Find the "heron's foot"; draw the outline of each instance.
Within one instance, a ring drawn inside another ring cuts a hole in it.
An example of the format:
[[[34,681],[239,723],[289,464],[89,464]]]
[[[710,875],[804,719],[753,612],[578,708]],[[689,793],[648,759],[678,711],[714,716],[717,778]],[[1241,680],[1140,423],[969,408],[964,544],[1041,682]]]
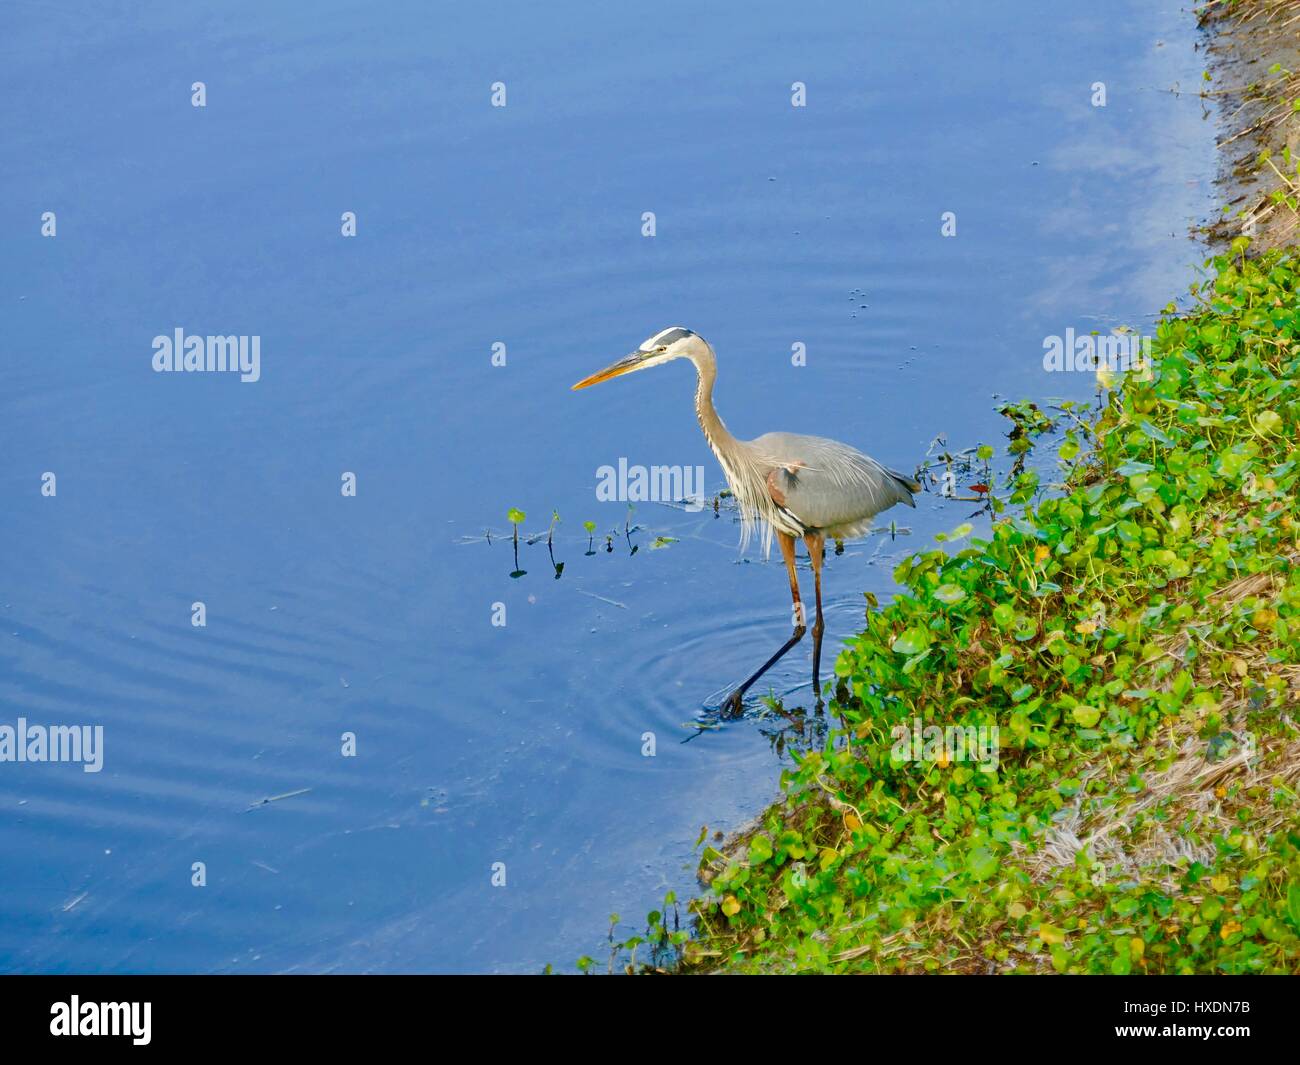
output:
[[[743,712],[743,693],[738,689],[730,694],[722,705],[722,710],[723,716],[727,717],[736,718],[742,716]]]

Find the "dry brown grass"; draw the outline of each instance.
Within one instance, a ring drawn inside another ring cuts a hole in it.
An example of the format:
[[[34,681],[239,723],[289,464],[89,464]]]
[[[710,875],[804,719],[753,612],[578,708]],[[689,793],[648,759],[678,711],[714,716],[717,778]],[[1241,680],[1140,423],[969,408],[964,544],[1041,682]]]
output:
[[[1291,102],[1300,97],[1300,0],[1214,0],[1198,9],[1203,21],[1212,23],[1215,35],[1211,50],[1216,87],[1207,93],[1220,101],[1225,134],[1220,141],[1228,190],[1225,198],[1236,216],[1209,229],[1214,238],[1227,240],[1243,233],[1252,236],[1255,252],[1294,244],[1300,234],[1300,213],[1273,201],[1271,193],[1281,185],[1293,196],[1300,195],[1294,160],[1300,153],[1300,113],[1295,112]],[[1294,164],[1288,167],[1280,159],[1283,148],[1290,148]],[[1267,150],[1274,157],[1261,165],[1260,152]],[[1267,73],[1275,62],[1283,67],[1280,74]]]
[[[1296,815],[1293,808],[1281,808],[1274,802],[1279,788],[1295,793],[1300,784],[1300,729],[1292,719],[1300,699],[1300,664],[1273,661],[1271,644],[1262,643],[1228,652],[1214,646],[1200,647],[1193,671],[1198,684],[1215,686],[1221,693],[1218,710],[1224,720],[1239,722],[1233,753],[1217,761],[1207,761],[1205,741],[1197,736],[1197,723],[1171,719],[1165,755],[1169,765],[1146,778],[1141,793],[1127,800],[1110,794],[1098,800],[1085,785],[1069,812],[1048,831],[1039,847],[1024,856],[1025,868],[1040,882],[1073,863],[1084,850],[1112,876],[1153,878],[1170,888],[1174,870],[1196,860],[1208,865],[1215,853],[1213,837],[1238,824],[1238,811],[1247,807],[1251,832],[1263,838]],[[1286,729],[1267,737],[1249,739],[1243,725],[1251,691],[1270,675],[1285,679],[1289,698],[1280,718]],[[1248,599],[1273,602],[1285,582],[1278,572],[1265,572],[1242,577],[1219,590],[1207,605],[1208,616],[1223,616]],[[1165,644],[1165,653],[1184,663],[1189,641],[1202,638],[1190,627]],[[1104,764],[1084,780],[1086,785],[1113,771]],[[1300,556],[1291,556],[1287,563],[1297,565]]]

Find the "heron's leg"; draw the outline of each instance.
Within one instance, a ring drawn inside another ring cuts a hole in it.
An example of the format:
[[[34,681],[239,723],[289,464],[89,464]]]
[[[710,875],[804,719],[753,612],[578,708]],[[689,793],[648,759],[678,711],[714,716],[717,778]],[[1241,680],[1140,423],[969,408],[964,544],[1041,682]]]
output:
[[[794,632],[785,644],[731,694],[724,704],[724,710],[733,716],[739,716],[742,710],[743,697],[749,688],[799,641],[806,631],[804,613],[797,580],[795,565],[795,543],[793,537],[777,532],[777,537],[788,572],[793,605]]]
[[[808,534],[804,538],[814,573],[815,587],[816,615],[812,629],[813,641],[813,688],[815,700],[821,702],[819,671],[824,623],[822,606],[821,581],[825,539],[821,534]]]

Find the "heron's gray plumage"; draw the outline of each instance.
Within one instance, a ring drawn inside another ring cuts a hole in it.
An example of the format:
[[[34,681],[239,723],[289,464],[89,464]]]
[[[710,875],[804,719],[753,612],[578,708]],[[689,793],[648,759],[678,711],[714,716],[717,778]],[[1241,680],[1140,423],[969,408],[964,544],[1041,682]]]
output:
[[[767,479],[769,493],[783,511],[796,517],[804,531],[820,530],[838,538],[859,535],[869,527],[871,518],[899,502],[913,507],[911,479],[888,469],[875,460],[849,446],[826,438],[777,432],[767,434],[747,443],[773,465]]]
[[[865,534],[877,514],[900,502],[914,507],[912,495],[921,489],[916,482],[847,445],[821,437],[775,432],[747,441],[736,439],[726,428],[711,400],[716,374],[716,358],[709,344],[687,330],[685,349],[679,357],[689,357],[697,369],[696,417],[739,505],[742,521],[742,552],[756,530],[761,532],[764,554],[769,554],[774,530],[798,538],[814,532],[841,539]],[[665,333],[646,342],[660,344]]]
[[[644,350],[652,350],[658,347],[666,347],[687,337],[695,335],[692,331],[683,327],[670,327],[649,340],[644,346]]]

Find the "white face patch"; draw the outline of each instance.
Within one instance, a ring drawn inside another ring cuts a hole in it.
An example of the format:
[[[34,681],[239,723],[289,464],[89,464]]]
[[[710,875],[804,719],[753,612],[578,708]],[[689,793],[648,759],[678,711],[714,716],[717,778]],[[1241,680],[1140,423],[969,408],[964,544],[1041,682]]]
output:
[[[674,357],[665,352],[646,358],[633,368],[631,372],[635,372],[661,365],[667,362],[672,361]]]

